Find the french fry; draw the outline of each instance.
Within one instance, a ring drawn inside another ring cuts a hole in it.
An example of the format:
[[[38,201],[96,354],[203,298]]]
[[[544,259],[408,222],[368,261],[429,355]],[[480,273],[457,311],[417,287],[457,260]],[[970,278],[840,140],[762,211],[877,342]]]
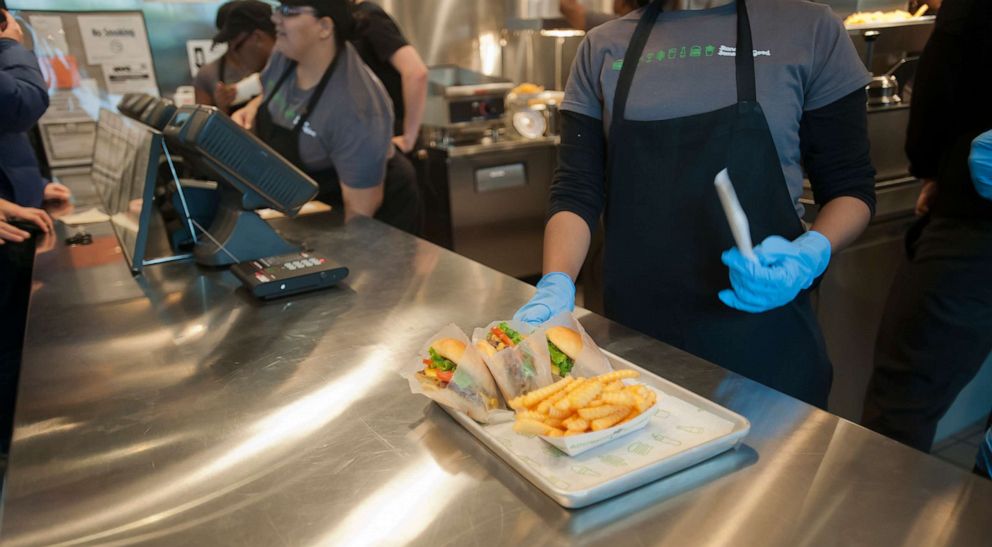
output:
[[[632,394],[625,391],[619,392],[609,392],[603,393],[599,398],[607,404],[612,405],[632,407],[636,407],[636,402]]]
[[[544,399],[552,395],[565,388],[575,380],[570,375],[555,383],[528,393],[521,398],[517,397],[511,402],[511,408],[531,407],[537,404]],[[517,404],[519,406],[512,406],[513,404]]]
[[[578,416],[574,416],[563,421],[563,423],[568,431],[573,431],[584,432],[588,429],[589,425],[588,421],[585,420]]]
[[[578,409],[577,413],[583,420],[594,420],[606,417],[617,413],[622,410],[625,410],[629,412],[630,407],[624,406],[603,405],[598,407]]]
[[[625,418],[630,413],[630,409],[626,407],[622,407],[621,409],[605,417],[594,420],[591,423],[591,427],[592,431],[599,431],[611,427],[615,425]]]
[[[586,384],[590,380],[586,378],[580,378],[566,386],[565,391],[566,393],[570,393]],[[574,378],[570,376],[569,378]]]
[[[570,376],[550,386],[536,390],[511,401],[511,406],[518,411],[514,431],[527,435],[539,435],[556,437],[577,435],[607,429],[634,419],[657,402],[657,393],[642,384],[623,384],[624,379],[636,377],[638,373],[632,370],[619,370],[593,378],[575,378]]]
[[[541,422],[527,419],[522,419],[515,422],[513,429],[516,433],[527,435],[545,435],[553,428]]]
[[[564,419],[572,415],[573,411],[570,409],[563,410],[556,406],[550,406],[548,415],[552,418]]]
[[[536,407],[537,412],[544,414],[548,414],[549,407],[553,405],[563,398],[567,396],[569,392],[566,388],[545,399],[539,403]],[[575,384],[573,381],[571,385]]]
[[[624,388],[624,384],[619,380],[608,383],[604,386],[603,391],[606,392],[615,392],[620,391]]]
[[[596,377],[596,380],[604,384],[606,384],[618,380],[633,378],[639,376],[639,372],[629,369],[624,369],[622,370],[618,370]]]
[[[595,381],[585,382],[583,386],[575,390],[567,397],[555,404],[555,407],[561,410],[566,410],[584,407],[593,401],[599,394],[602,390],[602,384]]]
[[[547,418],[547,414],[542,414],[536,411],[530,410],[525,410],[518,413],[516,417],[518,419],[525,419],[537,421],[543,421]]]

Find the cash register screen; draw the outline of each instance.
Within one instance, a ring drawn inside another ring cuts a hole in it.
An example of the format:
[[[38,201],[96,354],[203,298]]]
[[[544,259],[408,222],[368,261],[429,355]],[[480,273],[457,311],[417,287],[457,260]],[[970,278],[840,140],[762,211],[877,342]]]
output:
[[[152,207],[159,162],[163,152],[162,133],[105,109],[101,109],[97,126],[91,175],[132,272],[139,272],[144,260],[150,225],[153,220]]]

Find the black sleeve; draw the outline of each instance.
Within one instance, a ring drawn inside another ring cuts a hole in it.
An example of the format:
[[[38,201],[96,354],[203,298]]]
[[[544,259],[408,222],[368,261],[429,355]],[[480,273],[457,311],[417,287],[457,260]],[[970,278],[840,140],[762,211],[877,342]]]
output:
[[[370,11],[366,16],[362,32],[378,59],[384,63],[389,63],[394,53],[401,48],[409,44],[396,23],[388,14],[380,9]]]
[[[558,161],[550,193],[550,202],[547,220],[560,211],[568,211],[578,215],[589,225],[590,233],[595,233],[605,202],[605,176],[606,142],[602,121],[579,113],[563,110],[561,114],[561,128]]]
[[[992,45],[992,3],[987,0],[946,0],[941,6],[932,34],[921,55],[913,83],[910,116],[907,132],[906,152],[910,161],[912,174],[920,178],[936,179],[941,166],[941,159],[948,146],[963,133],[981,129],[983,123],[992,112],[987,101],[976,97],[976,90],[987,90],[992,81],[989,75],[987,53]],[[985,64],[981,70],[974,68]]]
[[[855,197],[866,203],[874,216],[876,199],[875,192],[875,170],[870,160],[867,127],[866,93],[863,88],[821,108],[804,112],[800,124],[800,147],[803,164],[810,181],[816,203],[822,205],[841,196]]]

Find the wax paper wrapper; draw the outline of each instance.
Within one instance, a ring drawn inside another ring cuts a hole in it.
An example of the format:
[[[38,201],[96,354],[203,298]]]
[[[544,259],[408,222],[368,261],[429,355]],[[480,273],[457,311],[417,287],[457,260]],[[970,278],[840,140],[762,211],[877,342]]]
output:
[[[547,329],[554,326],[563,326],[578,332],[583,342],[583,348],[579,355],[574,359],[575,363],[569,375],[580,377],[591,377],[611,372],[613,368],[605,354],[586,332],[580,323],[571,312],[564,311],[543,324],[532,335],[539,335],[543,338]],[[554,380],[559,379],[555,376]]]
[[[517,346],[507,348],[496,353],[491,357],[483,354],[483,358],[504,398],[508,401],[518,396],[548,385],[553,382],[550,364],[549,351],[543,333],[529,334],[534,328],[524,323],[511,320],[507,321],[496,321],[483,328],[475,328],[472,337],[473,346],[478,343],[486,344],[486,338],[491,329],[504,322],[511,328],[525,337]]]
[[[512,418],[512,413],[505,410],[500,400],[496,385],[480,354],[460,328],[453,324],[449,324],[426,340],[413,361],[403,369],[402,374],[408,381],[412,392],[423,395],[443,405],[466,414],[480,423],[495,423]],[[429,348],[434,341],[443,338],[451,338],[459,340],[466,344],[466,349],[461,359],[456,362],[457,367],[451,380],[445,388],[423,383],[418,379],[418,374],[424,367],[422,360],[429,357]]]

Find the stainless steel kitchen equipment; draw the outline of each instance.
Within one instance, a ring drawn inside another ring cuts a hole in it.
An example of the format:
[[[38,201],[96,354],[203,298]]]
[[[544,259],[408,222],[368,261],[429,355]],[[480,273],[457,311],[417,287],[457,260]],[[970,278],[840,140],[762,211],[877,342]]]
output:
[[[427,103],[423,121],[423,125],[430,128],[457,129],[471,128],[476,129],[501,124],[505,106],[504,102],[506,95],[515,85],[510,81],[451,65],[433,66],[429,70]]]
[[[557,137],[549,136],[525,139],[507,130],[505,123],[505,96],[514,83],[457,67],[443,66],[430,68],[429,96],[422,137],[427,147],[419,154],[417,165],[427,212],[425,235],[428,239],[505,273],[518,277],[526,277],[540,274],[544,218],[548,201],[548,193],[556,161]]]
[[[898,80],[893,76],[887,75],[873,77],[867,88],[868,105],[873,106],[889,106],[901,103],[901,99],[898,93],[899,87]]]

